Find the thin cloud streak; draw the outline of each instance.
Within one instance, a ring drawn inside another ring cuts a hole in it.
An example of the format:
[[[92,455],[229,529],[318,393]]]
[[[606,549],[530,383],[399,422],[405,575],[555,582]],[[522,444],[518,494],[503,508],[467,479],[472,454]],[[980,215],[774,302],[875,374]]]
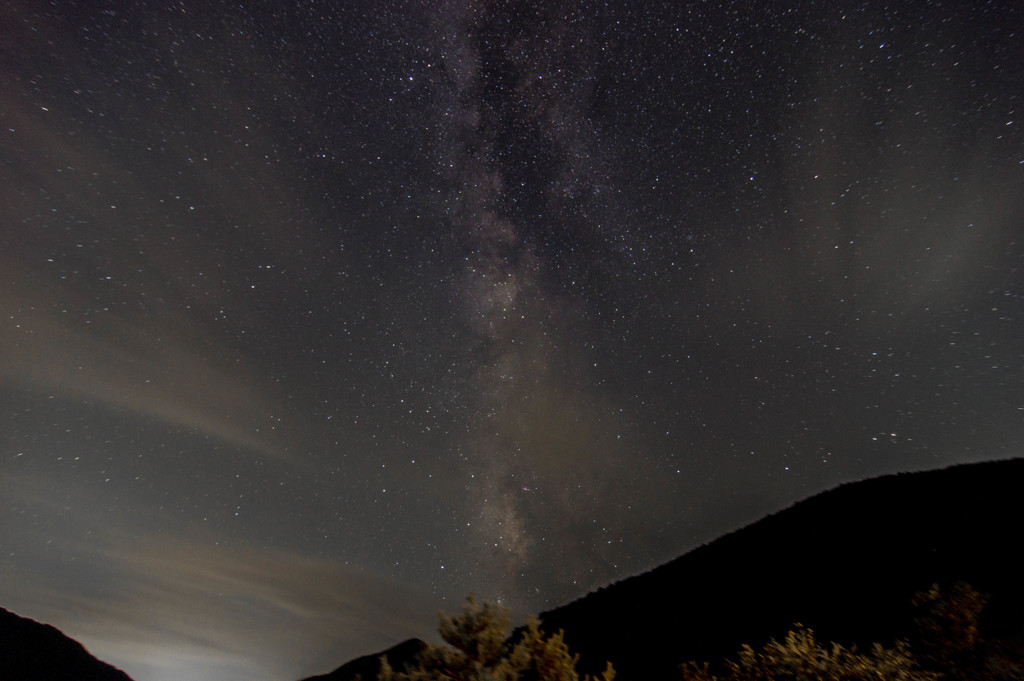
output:
[[[83,330],[38,309],[42,306],[5,291],[0,300],[0,314],[15,320],[0,337],[0,377],[41,394],[53,393],[99,403],[116,410],[154,419],[165,424],[210,436],[222,442],[275,458],[285,455],[275,436],[260,427],[282,410],[265,397],[269,391],[244,370],[230,371],[222,368],[236,363],[183,334],[189,326],[168,314],[160,325],[110,313]]]
[[[69,595],[67,590],[35,581],[19,584],[26,615],[47,621],[84,643],[91,652],[126,671],[137,681],[162,681],[190,669],[208,679],[289,679],[328,671],[342,661],[384,648],[432,629],[438,604],[429,596],[339,561],[313,558],[289,551],[226,547],[195,539],[157,540],[147,539],[129,546],[110,535],[111,546],[96,553],[97,538],[91,538],[93,568],[121,585],[115,590]]]

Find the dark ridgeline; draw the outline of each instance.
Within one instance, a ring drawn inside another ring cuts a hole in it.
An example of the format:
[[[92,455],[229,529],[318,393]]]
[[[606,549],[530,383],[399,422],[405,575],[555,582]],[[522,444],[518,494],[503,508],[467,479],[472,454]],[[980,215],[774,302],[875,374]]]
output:
[[[696,549],[652,571],[622,581],[541,615],[542,628],[550,633],[564,628],[569,649],[581,655],[580,672],[599,674],[607,659],[614,664],[619,681],[673,681],[679,678],[678,664],[691,660],[716,662],[734,655],[744,642],[758,648],[770,638],[781,639],[795,622],[814,629],[820,641],[833,641],[867,650],[874,641],[888,645],[913,633],[912,595],[937,583],[947,588],[962,580],[990,597],[981,625],[988,636],[1024,640],[1024,553],[1019,550],[1020,521],[1024,515],[1024,458],[1006,461],[956,466],[942,470],[894,475],[841,486],[815,496]],[[358,672],[364,681],[375,679],[379,655],[371,654],[316,679],[323,681],[352,681]],[[413,661],[422,643],[406,642],[385,652],[394,669]]]
[[[0,681],[131,681],[130,677],[120,670],[95,658],[79,643],[53,627],[15,614],[0,607]]]
[[[385,655],[394,669],[400,669],[415,660],[426,645],[422,640],[414,638],[405,641],[383,652],[357,658],[347,663],[330,673],[309,677],[302,681],[349,681],[358,678],[364,681],[374,681],[377,677],[380,666],[380,656]]]
[[[1020,523],[1024,515],[1024,458],[1006,461],[956,466],[942,470],[894,475],[841,486],[815,496],[692,551],[652,571],[615,584],[541,616],[545,629],[565,629],[569,648],[581,654],[581,669],[593,673],[610,659],[624,681],[679,678],[678,665],[685,660],[716,661],[733,656],[744,642],[758,648],[770,638],[782,638],[795,622],[815,629],[819,639],[869,649],[872,642],[887,644],[913,633],[912,595],[937,583],[947,588],[962,580],[990,597],[981,625],[993,637],[1024,639],[1024,553],[1020,549]]]

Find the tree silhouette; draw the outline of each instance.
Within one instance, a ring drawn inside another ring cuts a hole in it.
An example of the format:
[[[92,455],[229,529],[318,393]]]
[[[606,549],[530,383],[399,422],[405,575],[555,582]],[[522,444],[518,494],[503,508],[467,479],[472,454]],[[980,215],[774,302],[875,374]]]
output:
[[[589,676],[580,677],[576,669],[580,656],[571,654],[561,631],[549,637],[542,632],[536,619],[532,618],[524,628],[510,635],[507,609],[489,603],[479,604],[471,594],[459,615],[441,615],[439,632],[446,646],[428,645],[421,653],[415,665],[402,670],[394,670],[383,656],[377,681],[614,681],[614,670],[609,663],[599,680]]]
[[[926,591],[915,594],[912,603],[919,610],[915,622],[917,629],[915,648],[923,666],[940,672],[943,678],[952,681],[1018,681],[1024,677],[1024,654],[1019,645],[1009,641],[988,639],[982,636],[980,627],[981,617],[988,599],[968,584],[960,582],[945,590],[936,584]]]

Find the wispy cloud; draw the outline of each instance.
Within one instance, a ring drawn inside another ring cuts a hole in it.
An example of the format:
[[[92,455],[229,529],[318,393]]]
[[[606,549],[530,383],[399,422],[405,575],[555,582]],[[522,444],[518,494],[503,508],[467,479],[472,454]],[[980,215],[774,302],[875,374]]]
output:
[[[0,296],[0,313],[6,321],[0,332],[0,378],[41,393],[51,393],[101,404],[126,413],[139,415],[268,456],[281,456],[284,449],[265,425],[279,411],[255,370],[225,356],[221,348],[197,335],[188,321],[168,312],[137,317],[108,311],[97,315],[97,319],[70,321],[33,299],[5,289]]]
[[[124,669],[137,681],[202,678],[208,681],[252,679],[293,679],[327,671],[358,655],[376,652],[410,636],[426,636],[434,629],[436,605],[430,597],[341,561],[311,558],[297,553],[227,547],[201,541],[180,539],[108,546],[93,555],[94,568],[118,581],[117,589],[98,589],[73,595],[40,579],[18,583],[19,602],[37,607],[23,614],[48,621],[84,643],[95,655]]]

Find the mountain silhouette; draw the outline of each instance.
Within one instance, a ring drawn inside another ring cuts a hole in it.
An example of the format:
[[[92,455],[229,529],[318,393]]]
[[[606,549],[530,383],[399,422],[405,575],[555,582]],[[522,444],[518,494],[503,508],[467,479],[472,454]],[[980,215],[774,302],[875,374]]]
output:
[[[0,607],[0,679],[14,681],[131,681],[130,677],[120,670],[95,658],[82,645],[51,626],[20,616]]]
[[[696,549],[645,574],[630,578],[540,616],[545,630],[565,629],[568,646],[581,655],[581,671],[598,672],[609,659],[624,680],[678,678],[678,664],[691,660],[715,662],[734,655],[744,642],[758,648],[770,638],[780,638],[797,622],[816,630],[820,638],[867,649],[873,641],[888,644],[913,632],[912,596],[936,583],[947,587],[962,580],[990,597],[983,625],[992,636],[1024,639],[1024,555],[1019,548],[1019,522],[1024,516],[1024,458],[997,462],[956,466],[941,470],[893,475],[845,485],[812,497]]]
[[[309,677],[302,681],[347,681],[357,679],[368,681],[374,681],[377,677],[380,667],[380,659],[382,655],[386,656],[389,662],[394,668],[399,669],[415,660],[426,645],[421,639],[413,638],[398,644],[381,653],[363,656],[350,661],[332,672],[326,674]]]
[[[597,675],[610,660],[620,681],[679,679],[678,665],[691,660],[716,662],[732,657],[744,643],[758,647],[800,623],[815,630],[819,638],[868,649],[873,641],[888,645],[913,633],[912,596],[936,583],[947,587],[965,581],[990,598],[981,624],[985,634],[1024,642],[1024,554],[1019,549],[1020,520],[1024,517],[1024,458],[899,474],[844,485],[819,494],[689,552],[649,572],[613,584],[539,616],[543,630],[552,632],[562,629],[570,649],[581,656],[579,671]],[[379,654],[358,659],[317,680],[352,681],[357,673],[364,679],[375,679]],[[422,643],[406,642],[384,652],[395,669],[414,662]]]

